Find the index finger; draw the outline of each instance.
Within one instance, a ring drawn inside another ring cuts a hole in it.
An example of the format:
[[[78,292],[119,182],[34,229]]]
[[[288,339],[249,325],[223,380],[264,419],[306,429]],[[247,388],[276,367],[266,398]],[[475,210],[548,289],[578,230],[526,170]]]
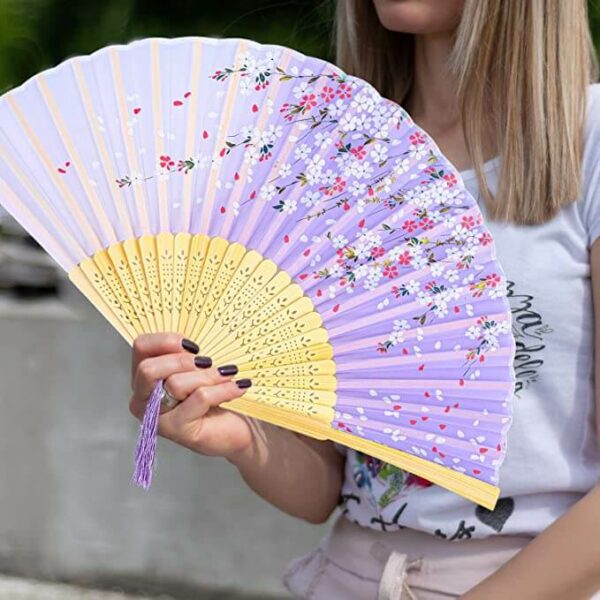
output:
[[[144,359],[159,356],[165,354],[173,354],[185,350],[194,354],[198,353],[198,346],[193,341],[185,339],[182,334],[175,332],[169,332],[167,333],[155,333],[143,334],[137,337],[133,342],[132,363],[132,375],[134,374],[140,362]]]

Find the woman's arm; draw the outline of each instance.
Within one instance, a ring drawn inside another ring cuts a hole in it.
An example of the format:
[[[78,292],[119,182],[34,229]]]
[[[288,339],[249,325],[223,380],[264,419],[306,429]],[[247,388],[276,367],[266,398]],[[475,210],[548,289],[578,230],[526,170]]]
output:
[[[503,598],[523,598],[529,600],[564,600],[587,600],[600,589],[600,483],[501,568],[462,597],[463,600],[493,600]],[[600,240],[593,244],[590,257],[595,319],[595,370],[596,418],[600,449]]]
[[[248,418],[253,434],[254,443],[246,449],[227,458],[238,468],[249,487],[266,500],[283,511],[316,524],[327,520],[339,502],[343,479],[344,458],[337,451],[332,442],[315,440],[266,423]]]
[[[246,483],[259,495],[282,511],[313,523],[324,522],[337,506],[342,486],[343,459],[331,442],[317,441],[221,408],[219,404],[241,396],[246,390],[238,386],[231,375],[223,376],[215,366],[206,368],[207,360],[195,361],[196,356],[182,347],[182,336],[178,334],[147,334],[135,339],[132,358],[132,394],[129,409],[138,419],[142,419],[147,401],[156,380],[164,379],[166,388],[172,396],[183,401],[173,409],[159,416],[159,435],[201,454],[226,458],[238,468]]]

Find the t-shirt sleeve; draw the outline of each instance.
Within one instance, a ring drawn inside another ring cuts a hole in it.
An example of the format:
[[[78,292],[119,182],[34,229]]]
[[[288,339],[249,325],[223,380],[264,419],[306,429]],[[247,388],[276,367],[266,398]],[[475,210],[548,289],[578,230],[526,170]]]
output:
[[[588,101],[583,164],[583,176],[581,192],[581,214],[588,238],[588,246],[592,245],[595,240],[600,237],[600,84],[594,84],[588,87]]]

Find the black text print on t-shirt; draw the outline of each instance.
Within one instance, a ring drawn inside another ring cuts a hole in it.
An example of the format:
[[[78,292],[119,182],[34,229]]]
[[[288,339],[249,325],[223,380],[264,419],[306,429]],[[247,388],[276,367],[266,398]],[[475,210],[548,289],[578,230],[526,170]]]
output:
[[[520,390],[526,389],[538,379],[538,372],[543,364],[543,349],[547,346],[544,342],[544,335],[554,332],[552,328],[544,322],[541,314],[534,309],[535,300],[532,295],[521,293],[516,287],[515,282],[507,280],[507,295],[511,308],[513,324],[513,333],[516,343],[514,366],[516,379],[515,388],[515,394],[518,398]]]

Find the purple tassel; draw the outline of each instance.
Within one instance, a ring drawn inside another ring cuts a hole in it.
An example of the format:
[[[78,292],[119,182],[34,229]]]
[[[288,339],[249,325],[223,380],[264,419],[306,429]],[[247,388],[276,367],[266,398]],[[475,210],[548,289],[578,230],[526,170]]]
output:
[[[133,484],[148,490],[152,482],[153,466],[155,458],[157,440],[158,420],[160,412],[160,404],[162,393],[163,380],[159,380],[156,384],[149,398],[139,432],[136,449],[135,460],[135,471],[133,477]]]

